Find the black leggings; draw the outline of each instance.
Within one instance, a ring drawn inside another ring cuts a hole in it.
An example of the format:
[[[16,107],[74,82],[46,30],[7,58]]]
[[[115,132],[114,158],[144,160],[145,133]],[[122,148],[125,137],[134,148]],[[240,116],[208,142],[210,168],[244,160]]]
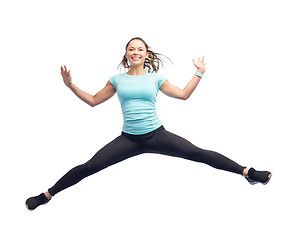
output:
[[[144,153],[157,153],[186,159],[207,164],[215,168],[239,174],[242,174],[245,167],[243,167],[226,157],[216,152],[202,149],[195,146],[191,143],[183,138],[176,135],[165,130],[163,126],[149,133],[140,135],[133,135],[122,132],[122,134],[101,149],[87,162],[72,169],[68,172],[51,188],[47,191],[53,196],[59,192],[77,183],[83,179],[105,168],[128,158]]]

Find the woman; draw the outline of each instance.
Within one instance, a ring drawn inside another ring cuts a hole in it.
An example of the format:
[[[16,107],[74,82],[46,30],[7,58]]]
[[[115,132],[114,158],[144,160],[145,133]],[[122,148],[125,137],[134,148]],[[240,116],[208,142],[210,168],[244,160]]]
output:
[[[160,54],[154,53],[142,38],[133,38],[126,44],[126,52],[120,65],[129,69],[127,73],[115,75],[109,80],[104,88],[93,96],[83,91],[73,84],[71,75],[65,66],[61,68],[61,73],[65,85],[73,91],[75,95],[83,101],[91,106],[96,106],[111,98],[117,92],[122,109],[124,122],[123,123],[123,130],[120,136],[115,139],[100,150],[87,162],[72,169],[67,173],[52,187],[47,192],[43,193],[38,196],[27,199],[26,205],[29,210],[33,210],[40,205],[48,202],[57,193],[75,184],[84,178],[93,174],[109,166],[136,155],[144,153],[156,153],[179,157],[190,160],[207,164],[215,168],[243,175],[251,184],[260,183],[267,184],[272,175],[269,171],[257,171],[252,168],[248,169],[240,165],[226,157],[216,152],[200,149],[188,141],[174,134],[167,131],[162,125],[156,114],[155,104],[157,95],[159,90],[168,96],[185,100],[189,98],[199,83],[206,69],[203,57],[193,61],[197,71],[193,77],[183,90],[173,85],[165,78],[157,73],[162,62]]]

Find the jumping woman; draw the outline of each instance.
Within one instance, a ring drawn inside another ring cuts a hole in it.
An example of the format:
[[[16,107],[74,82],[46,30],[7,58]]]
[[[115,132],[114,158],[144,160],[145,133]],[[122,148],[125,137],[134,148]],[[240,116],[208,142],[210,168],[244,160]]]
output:
[[[207,164],[214,168],[242,175],[252,184],[258,183],[267,184],[272,175],[269,171],[257,171],[253,168],[248,169],[240,165],[228,158],[216,152],[202,149],[197,147],[187,140],[168,131],[164,128],[157,116],[155,106],[157,95],[159,90],[167,96],[185,100],[189,98],[199,83],[206,69],[204,57],[192,61],[197,70],[195,74],[183,90],[175,86],[164,77],[157,73],[160,65],[164,65],[161,55],[156,53],[151,50],[143,39],[137,37],[130,40],[127,44],[125,50],[125,54],[119,66],[129,70],[125,73],[116,75],[111,78],[103,89],[93,96],[82,90],[72,83],[72,78],[70,73],[65,66],[61,68],[61,73],[65,85],[80,99],[91,106],[96,106],[111,98],[117,91],[123,114],[123,127],[121,135],[116,138],[101,149],[87,162],[72,169],[61,178],[46,192],[26,200],[26,205],[29,210],[33,210],[40,205],[45,204],[54,196],[61,191],[72,186],[87,177],[105,168],[134,156],[145,153],[155,153],[178,157],[198,162]]]

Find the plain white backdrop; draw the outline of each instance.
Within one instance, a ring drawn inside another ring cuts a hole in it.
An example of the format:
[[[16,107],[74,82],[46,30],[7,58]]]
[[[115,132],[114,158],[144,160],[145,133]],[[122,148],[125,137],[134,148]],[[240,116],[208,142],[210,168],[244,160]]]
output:
[[[289,238],[289,128],[289,24],[290,20],[287,1],[246,1],[214,0],[192,1],[132,1],[128,0],[86,1],[1,1],[0,8],[1,36],[0,40],[1,120],[1,199],[1,239],[100,239],[104,240],[193,239],[285,239]],[[173,62],[173,66],[169,63],[159,72],[182,89],[196,72],[191,60],[204,55],[208,71],[191,97],[186,102],[169,98],[160,92],[157,101],[158,115],[166,129],[184,137],[197,146],[219,152],[246,166],[273,172],[273,178],[267,186],[259,185],[251,186],[241,176],[213,169],[208,166],[177,158],[151,154],[134,157],[104,170],[60,193],[47,205],[30,212],[24,206],[25,200],[46,190],[71,168],[88,160],[102,147],[121,133],[122,115],[117,96],[99,106],[92,108],[81,101],[64,85],[60,73],[60,65],[67,65],[77,86],[93,95],[103,87],[112,75],[119,73],[116,69],[123,56],[125,44],[134,36],[141,36],[155,51],[167,55]]]

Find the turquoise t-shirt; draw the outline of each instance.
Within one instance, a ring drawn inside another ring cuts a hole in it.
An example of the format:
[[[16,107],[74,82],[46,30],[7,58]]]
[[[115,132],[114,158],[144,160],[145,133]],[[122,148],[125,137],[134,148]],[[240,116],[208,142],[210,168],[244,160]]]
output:
[[[118,74],[114,76],[109,80],[112,84],[116,90],[121,106],[123,114],[123,132],[136,135],[144,134],[152,131],[156,129],[162,125],[157,115],[155,105],[158,92],[161,86],[166,80],[166,78],[156,73],[147,73],[144,75],[129,75],[126,73],[122,74]]]

